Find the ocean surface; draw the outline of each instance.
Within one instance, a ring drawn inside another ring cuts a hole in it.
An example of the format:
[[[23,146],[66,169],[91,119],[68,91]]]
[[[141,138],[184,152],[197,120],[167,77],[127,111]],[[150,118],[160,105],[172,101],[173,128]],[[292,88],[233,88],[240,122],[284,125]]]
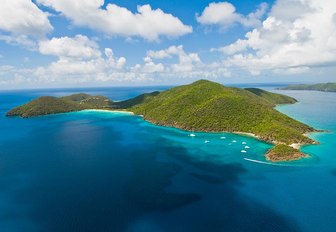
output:
[[[111,113],[92,111],[85,111],[26,119],[5,117],[5,113],[11,108],[43,95],[59,96],[81,92],[104,95],[114,100],[122,100],[146,92],[166,89],[162,87],[65,89],[6,91],[0,92],[0,232],[13,232],[107,231],[116,232],[167,232],[268,231],[321,232],[336,231],[336,93],[273,90],[298,98],[299,104],[278,106],[278,110],[319,129],[329,130],[327,133],[316,133],[309,135],[322,144],[306,146],[301,149],[312,157],[299,161],[275,164],[265,161],[264,154],[272,145],[248,137],[224,133],[197,133],[192,137],[189,132],[152,125],[139,117],[123,113]]]

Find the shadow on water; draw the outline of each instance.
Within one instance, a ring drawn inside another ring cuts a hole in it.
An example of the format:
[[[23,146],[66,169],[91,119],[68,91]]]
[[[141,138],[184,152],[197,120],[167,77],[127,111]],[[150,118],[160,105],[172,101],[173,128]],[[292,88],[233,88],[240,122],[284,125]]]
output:
[[[208,159],[203,159],[201,160],[197,158],[197,154],[190,154],[187,150],[182,148],[176,150],[176,147],[171,146],[163,148],[168,152],[169,156],[182,162],[187,165],[191,165],[199,170],[203,171],[203,174],[197,173],[190,173],[190,175],[194,177],[202,180],[208,182],[221,182],[219,183],[231,182],[236,184],[240,184],[239,176],[247,171],[241,166],[243,165],[232,163],[234,164],[228,164],[218,163],[217,159],[212,160],[210,155]]]
[[[181,147],[166,147],[165,149],[170,157],[172,157],[188,166],[192,166],[192,169],[184,168],[192,171],[186,171],[187,180],[183,184],[195,186],[190,188],[202,195],[202,200],[192,205],[186,207],[179,212],[174,212],[171,218],[168,216],[167,224],[165,224],[166,231],[197,231],[201,232],[210,231],[230,231],[234,232],[239,231],[291,231],[296,232],[301,231],[295,221],[283,215],[245,195],[240,193],[238,187],[242,185],[241,178],[247,171],[242,165],[233,163],[227,164],[197,159],[197,154],[191,154]],[[205,183],[207,185],[195,183],[188,176],[199,182]]]
[[[331,174],[334,176],[336,176],[336,169],[332,169],[334,170],[331,170]]]
[[[197,194],[187,194],[166,192],[165,188],[171,184],[171,178],[176,175],[181,171],[181,167],[175,163],[163,162],[157,162],[155,151],[142,151],[141,153],[149,154],[145,156],[140,156],[134,155],[132,162],[133,166],[132,175],[126,183],[124,191],[124,195],[130,202],[135,207],[143,211],[166,211],[178,208],[193,202],[200,200],[200,196]]]
[[[173,145],[167,140],[158,139],[150,143],[144,138],[142,143],[124,145],[123,134],[112,127],[92,126],[85,124],[67,125],[64,129],[60,124],[53,133],[42,130],[34,131],[26,140],[6,145],[8,157],[4,159],[6,165],[0,178],[0,191],[6,193],[10,199],[4,209],[9,211],[0,215],[0,226],[5,225],[5,221],[13,221],[19,224],[25,220],[30,222],[35,226],[31,230],[27,227],[22,230],[14,226],[8,228],[5,232],[30,231],[114,231],[147,232],[156,231],[191,231],[195,232],[212,231],[300,231],[294,221],[240,193],[238,187],[241,183],[240,178],[247,171],[239,164],[219,164],[209,161],[199,161],[182,146]],[[180,192],[175,178],[186,176],[181,183],[191,190]],[[148,217],[149,223],[138,223],[139,219]],[[158,157],[167,157],[166,161],[159,161]],[[18,176],[23,177],[23,181],[17,182]],[[152,222],[156,227],[149,227]],[[44,142],[38,142],[42,137]],[[190,166],[194,168],[191,172]]]

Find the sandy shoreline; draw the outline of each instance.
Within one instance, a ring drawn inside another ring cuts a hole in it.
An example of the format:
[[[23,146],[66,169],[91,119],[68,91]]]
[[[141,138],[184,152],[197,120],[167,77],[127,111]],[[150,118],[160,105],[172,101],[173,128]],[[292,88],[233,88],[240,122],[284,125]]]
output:
[[[289,146],[295,149],[299,150],[303,144],[297,143],[293,143],[290,145]]]
[[[260,137],[254,134],[255,133],[241,132],[228,132],[226,133],[231,133],[235,134],[242,135],[255,138],[260,140]]]
[[[266,142],[268,142],[267,141],[260,138],[261,137],[253,133],[236,131],[234,132],[223,131],[222,133],[228,133],[240,135],[254,138],[261,141]],[[131,115],[135,115],[134,113],[130,111],[114,110],[94,109],[90,110],[85,110],[88,111],[107,112],[110,113],[112,112],[123,113]],[[302,146],[306,144],[297,143],[293,143],[289,145],[289,146],[299,151]],[[160,125],[149,120],[144,118],[143,116],[144,115],[137,115],[143,117],[145,121],[146,121],[153,124],[158,126],[162,126],[167,127],[167,125]],[[305,154],[303,155],[305,156],[300,156],[300,158],[297,157],[292,160],[296,160],[302,158],[309,157],[309,155]],[[175,125],[176,126],[170,126],[177,129],[179,129],[190,132],[190,130],[187,130],[179,127]],[[270,142],[274,145],[280,144],[282,144],[276,141],[275,141]],[[307,137],[308,137],[309,133],[304,133],[303,135]],[[269,161],[276,162],[275,160],[269,159]],[[217,132],[208,132],[211,133],[219,133]],[[267,160],[267,152],[265,155]],[[205,131],[198,131],[201,132],[207,132]],[[291,160],[286,160],[289,161]]]
[[[81,112],[91,112],[89,111],[94,112],[98,112],[113,113],[122,113],[131,115],[135,115],[134,113],[130,111],[115,110],[111,110],[95,109],[88,109],[84,110],[81,110]]]

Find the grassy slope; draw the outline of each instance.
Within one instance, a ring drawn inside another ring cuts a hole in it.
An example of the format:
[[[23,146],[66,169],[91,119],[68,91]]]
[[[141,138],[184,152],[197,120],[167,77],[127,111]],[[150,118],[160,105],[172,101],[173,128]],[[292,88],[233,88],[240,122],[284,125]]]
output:
[[[100,96],[92,96],[85,94],[75,94],[66,97],[62,97],[58,98],[48,96],[40,97],[28,103],[13,109],[8,112],[6,116],[12,116],[31,117],[50,114],[70,112],[82,110],[87,109],[98,109],[96,108],[102,109],[108,107],[111,103],[111,101],[104,97]]]
[[[319,91],[332,92],[336,92],[336,83],[318,83],[320,84],[306,85],[308,84],[295,85],[291,85],[287,87],[280,89],[289,90],[314,90]]]
[[[94,96],[82,93],[78,93],[80,94],[75,94],[59,98],[64,100],[66,100],[65,101],[78,103],[86,108],[97,108],[101,109],[102,108],[106,108],[110,107],[113,103],[111,100],[106,97],[102,96]]]
[[[188,130],[220,132],[222,131],[235,132],[247,132],[256,134],[262,139],[270,142],[275,141],[288,144],[295,143],[312,143],[310,139],[301,135],[314,129],[289,117],[273,109],[274,104],[279,103],[275,97],[270,102],[270,94],[266,99],[251,92],[246,90],[235,88],[231,88],[209,81],[202,80],[189,85],[177,87],[163,92],[143,104],[138,105],[129,109],[135,113],[144,115],[144,118],[156,124],[163,125],[172,126]]]
[[[130,108],[148,101],[152,98],[158,95],[159,95],[160,92],[156,91],[155,92],[142,94],[133,98],[123,101],[118,102],[114,102],[112,105],[113,108],[118,109],[125,109]]]
[[[291,97],[285,95],[272,93],[261,89],[255,88],[246,88],[245,90],[249,91],[267,100],[273,104],[275,105],[280,104],[293,104],[297,102],[297,100]]]
[[[293,148],[286,145],[280,144],[278,145],[277,145],[273,148],[267,152],[266,157],[267,159],[272,161],[275,162],[279,162],[292,160],[296,160],[307,156],[295,148]]]
[[[296,100],[288,96],[271,93],[263,90],[253,88],[247,89],[230,88],[210,81],[201,80],[189,85],[177,87],[160,93],[156,92],[141,95],[137,97],[124,101],[118,102],[112,102],[108,98],[100,96],[92,96],[85,94],[76,94],[60,98],[52,97],[41,97],[8,112],[6,116],[13,116],[30,117],[58,113],[77,111],[87,109],[127,109],[135,113],[144,115],[144,118],[156,124],[176,127],[188,130],[216,132],[226,131],[229,132],[247,132],[256,134],[261,139],[270,142],[279,143],[267,153],[268,160],[277,161],[293,160],[303,157],[302,153],[286,145],[279,145],[280,142],[284,144],[299,143],[303,144],[314,142],[301,134],[313,131],[314,129],[287,116],[272,108],[277,104],[285,104],[297,102]]]

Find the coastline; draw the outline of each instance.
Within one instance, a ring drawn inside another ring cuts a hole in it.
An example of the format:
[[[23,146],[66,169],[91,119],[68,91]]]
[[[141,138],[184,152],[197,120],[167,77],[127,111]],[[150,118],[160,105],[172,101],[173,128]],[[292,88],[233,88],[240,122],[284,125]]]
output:
[[[114,110],[98,109],[84,109],[86,110],[77,111],[80,112],[98,112],[113,113],[122,113],[132,115],[136,115],[133,112],[129,111],[118,110]]]
[[[289,146],[295,149],[299,149],[298,150],[302,147],[303,144],[297,143],[293,143],[290,145]]]
[[[183,127],[178,126],[180,125],[167,125],[159,123],[154,122],[146,118],[145,115],[138,115],[133,113],[134,115],[142,117],[144,120],[148,122],[158,126],[169,127],[175,128],[190,132],[211,133],[228,133],[242,135],[248,137],[252,137],[258,140],[271,144],[276,145],[283,144],[283,143],[276,141],[268,141],[264,139],[260,136],[250,132],[232,131],[217,131],[197,130],[193,130]],[[294,143],[288,146],[292,147],[292,145],[298,146],[298,150],[301,146],[306,145],[320,144],[319,143],[319,142],[312,139],[315,142],[311,143],[304,144],[298,143]],[[311,133],[320,132],[322,131],[311,131],[313,132],[308,132],[301,134],[304,136],[310,138],[308,135]]]
[[[231,133],[245,136],[250,137],[252,137],[256,139],[260,140],[264,142],[268,142],[261,139],[260,138],[259,136],[253,133],[243,132],[225,132],[227,133]]]
[[[216,131],[198,130],[194,130],[188,129],[184,127],[181,127],[177,125],[168,125],[157,123],[154,122],[146,118],[145,115],[140,115],[132,113],[134,114],[132,115],[138,116],[142,118],[147,122],[148,122],[156,126],[167,127],[169,127],[181,130],[188,132],[199,133],[218,133],[216,134],[225,133],[241,135],[247,137],[251,137],[263,142],[268,143],[275,144],[262,139],[257,135],[253,133],[245,132],[233,131],[235,132],[229,131]]]
[[[78,104],[78,96],[85,99],[100,99],[89,95],[78,94],[68,96],[67,100],[50,97],[41,97],[23,105],[15,108],[8,112],[6,116],[36,117],[49,114],[53,114],[75,112],[92,112],[115,113],[138,116],[143,118],[143,120],[157,126],[169,127],[184,130],[185,132],[226,133],[235,134],[253,138],[260,141],[274,146],[265,154],[266,158],[273,156],[275,162],[281,159],[293,160],[297,159],[298,155],[304,156],[299,150],[302,145],[315,144],[319,143],[306,135],[311,132],[319,132],[313,128],[297,121],[297,125],[293,123],[293,127],[300,129],[300,133],[290,133],[287,137],[287,132],[283,125],[270,122],[270,127],[267,120],[258,122],[268,129],[256,127],[242,126],[233,126],[225,124],[211,122],[211,120],[207,123],[200,122],[196,123],[193,121],[189,122],[183,118],[179,120],[173,118],[157,117],[150,114],[148,110],[143,110],[124,105],[124,107],[113,106],[113,105],[106,106],[105,102],[94,102],[91,104],[81,106],[83,99]],[[279,110],[279,118],[283,120],[285,125],[291,121],[287,119],[282,119]],[[167,112],[159,112],[159,115],[164,114],[169,116],[170,107]],[[132,104],[137,104],[138,99],[131,99]],[[196,85],[202,85],[204,81],[199,81]],[[214,83],[204,83],[213,87]],[[249,132],[240,131],[245,129]],[[181,110],[180,108],[177,113]],[[280,157],[275,157],[277,155]]]
[[[198,133],[196,132],[205,133],[229,133],[253,138],[265,143],[268,143],[274,145],[274,147],[267,151],[264,155],[265,159],[272,162],[276,163],[281,162],[287,162],[296,161],[300,159],[312,157],[308,154],[306,154],[300,151],[301,147],[305,145],[310,145],[319,144],[319,142],[312,139],[313,142],[311,143],[306,144],[302,143],[293,143],[289,145],[276,141],[270,141],[264,140],[259,136],[253,133],[247,132],[241,132],[237,131],[233,132],[225,131],[218,132],[220,131],[199,131],[191,130],[186,128],[180,127],[177,125],[166,125],[153,122],[149,120],[143,115],[137,115],[140,116],[146,121],[152,124],[157,126],[170,127],[182,130],[189,132]],[[293,150],[290,155],[284,156],[286,157],[278,157],[274,158],[273,153],[274,155],[274,149],[275,149],[280,145],[284,145]],[[310,138],[308,135],[314,132],[307,132],[302,134],[304,136]]]
[[[156,126],[169,127],[182,130],[187,132],[212,133],[227,133],[239,135],[253,138],[265,143],[269,143],[275,146],[264,154],[266,160],[274,162],[290,161],[294,161],[303,158],[311,157],[310,156],[301,152],[300,150],[303,145],[315,144],[319,144],[319,141],[312,140],[313,142],[308,144],[298,143],[293,143],[289,145],[276,141],[268,141],[263,139],[262,137],[250,132],[232,131],[212,131],[202,130],[196,131],[182,126],[182,127],[176,124],[172,125],[168,125],[154,122],[148,119],[147,119],[145,115],[135,114],[134,112],[127,110],[102,109],[83,109],[85,110],[73,111],[71,112],[91,112],[114,113],[118,113],[127,115],[138,116],[142,118],[143,120],[148,122]],[[293,150],[291,155],[287,155],[285,159],[280,159],[282,158],[277,157],[273,159],[273,150],[280,145],[285,145],[289,148],[292,148]],[[308,135],[313,132],[307,132],[302,135],[309,138]],[[323,132],[321,131],[315,130],[314,132]],[[59,114],[63,113],[56,113],[51,115]],[[40,116],[46,116],[45,114]],[[64,112],[67,113],[72,113],[70,112]]]

